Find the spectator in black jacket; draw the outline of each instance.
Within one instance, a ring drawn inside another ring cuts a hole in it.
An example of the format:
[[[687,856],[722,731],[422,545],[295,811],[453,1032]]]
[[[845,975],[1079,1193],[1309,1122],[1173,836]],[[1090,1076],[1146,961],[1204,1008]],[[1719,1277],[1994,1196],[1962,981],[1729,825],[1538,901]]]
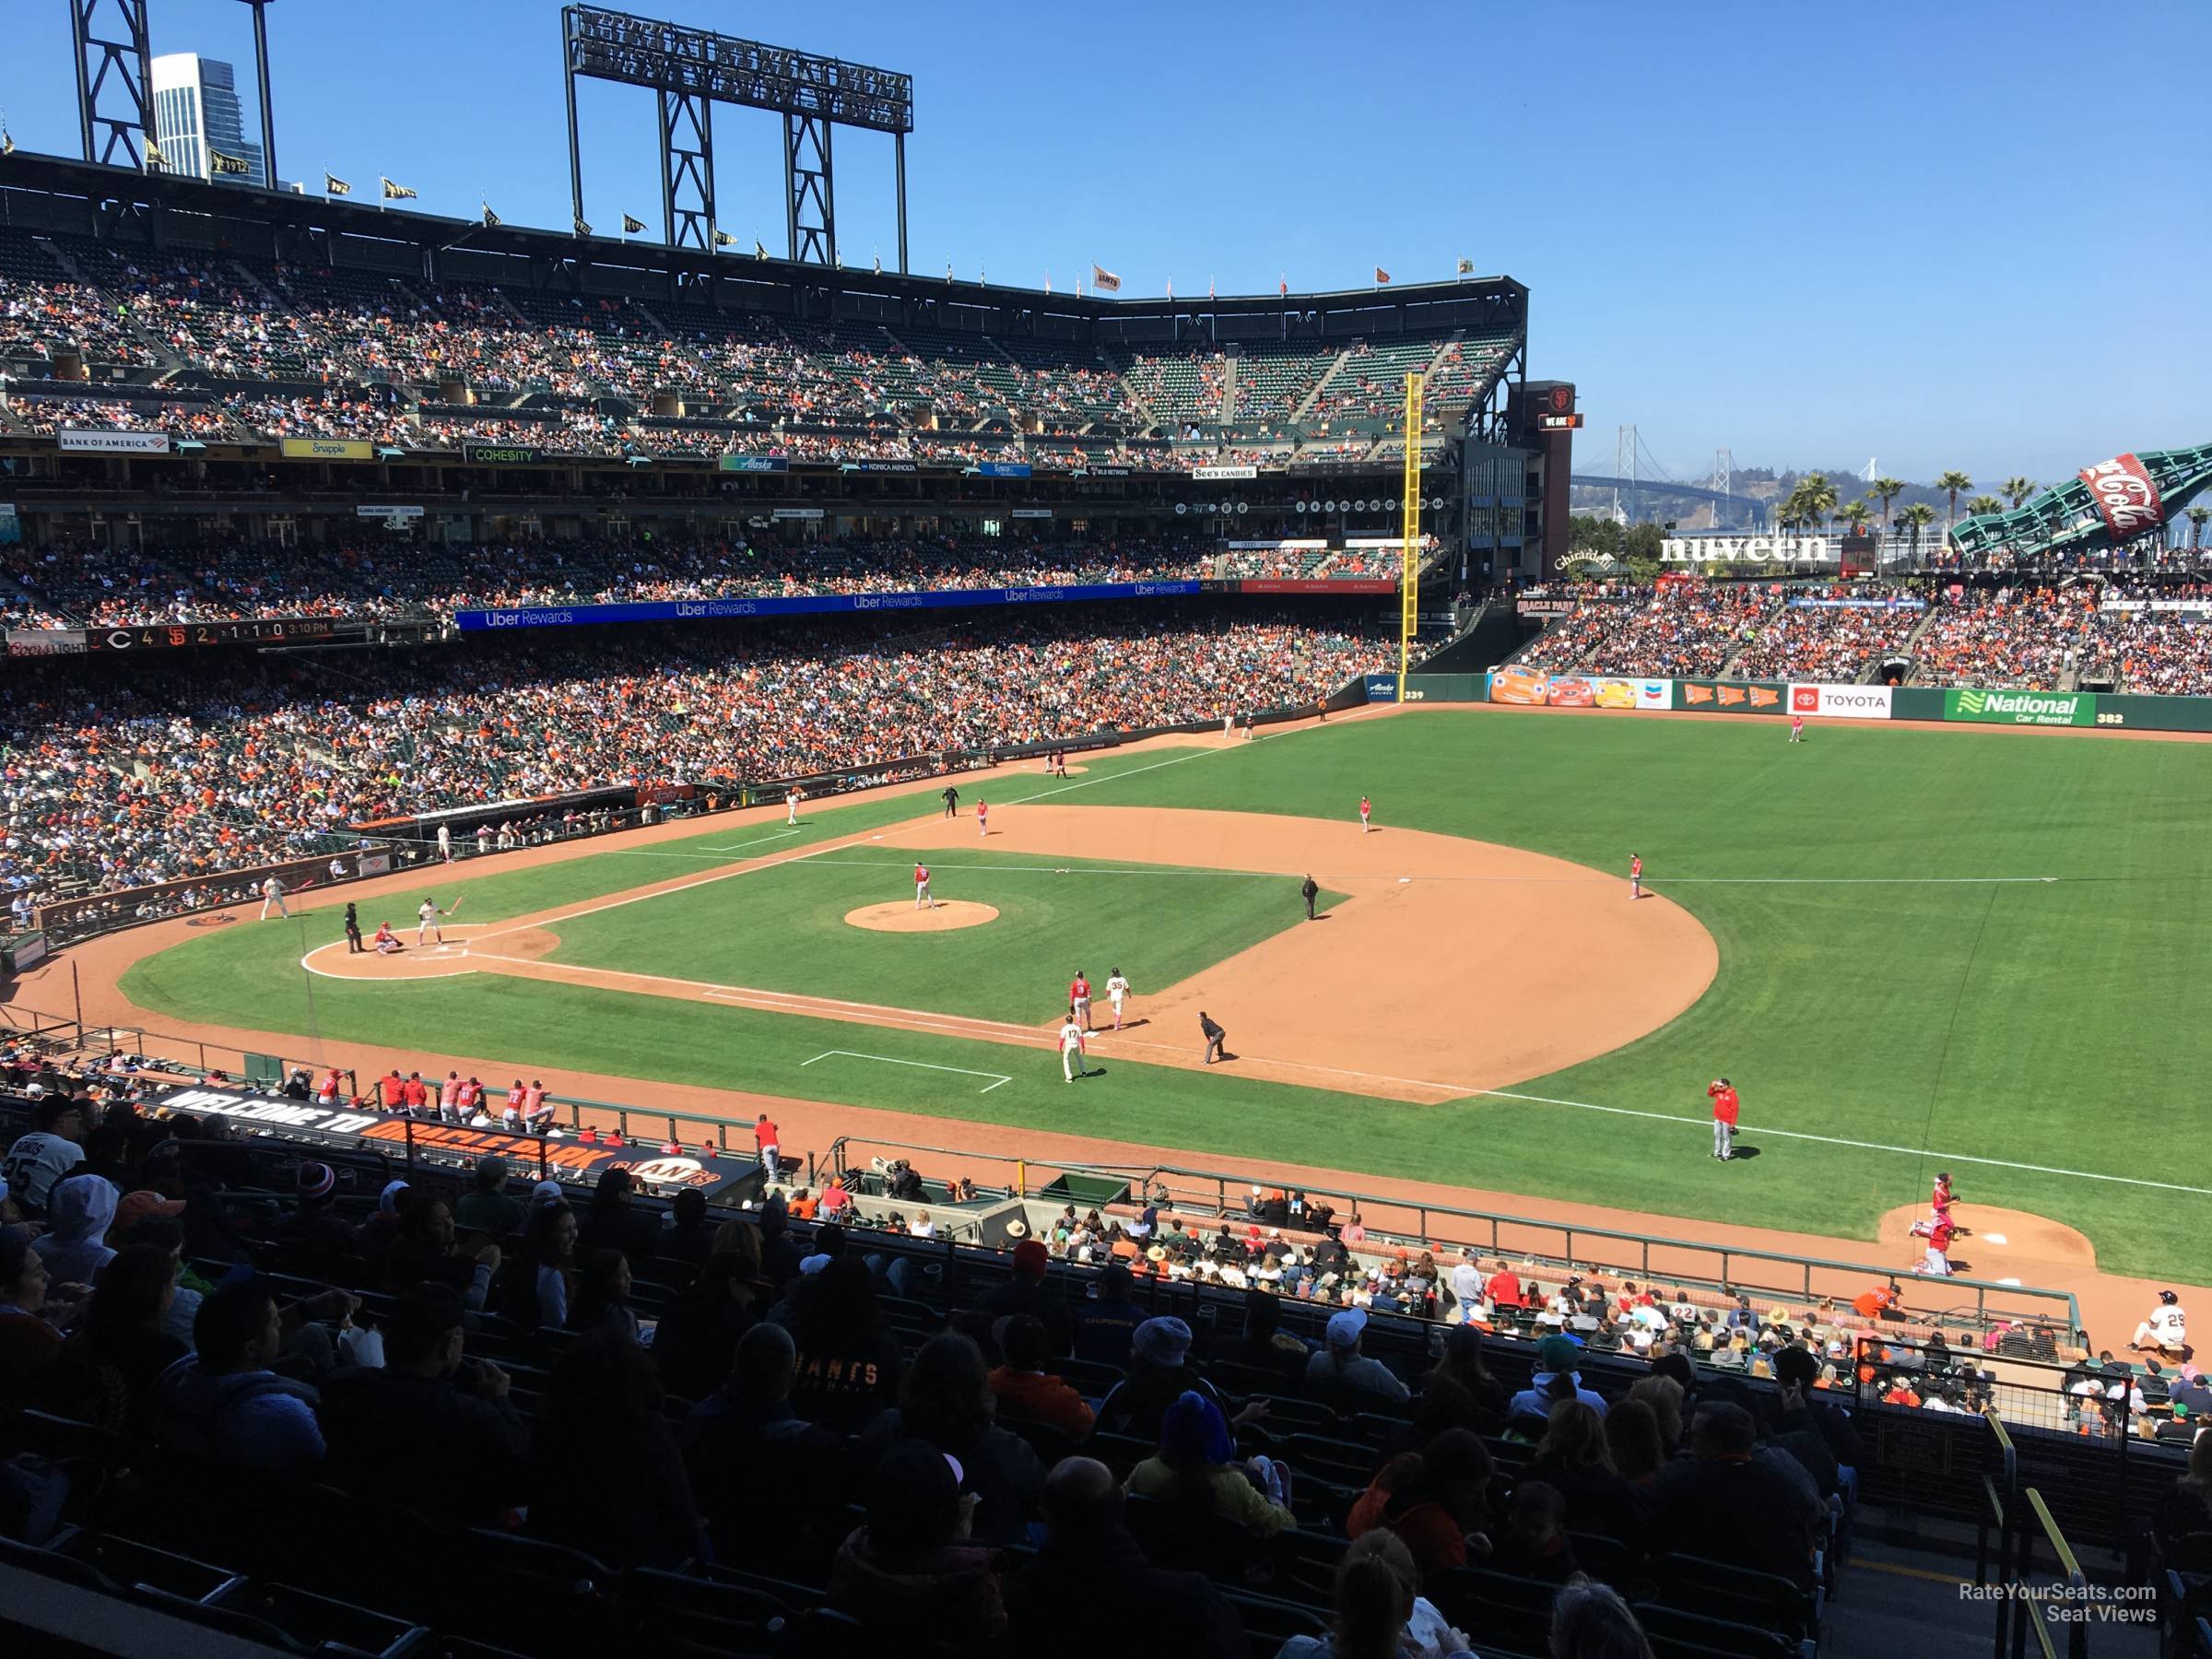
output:
[[[552,1368],[532,1428],[527,1530],[532,1535],[588,1553],[613,1569],[644,1566],[670,1569],[710,1555],[674,1429],[664,1415],[665,1395],[643,1348],[612,1332],[598,1331],[579,1337]]]
[[[899,1406],[882,1413],[863,1436],[854,1453],[863,1479],[891,1444],[902,1440],[921,1439],[958,1461],[964,1473],[962,1488],[976,1500],[969,1534],[977,1544],[1004,1545],[1017,1541],[1038,1507],[1045,1475],[1034,1450],[1018,1435],[996,1425],[988,1370],[978,1346],[966,1335],[947,1331],[931,1338],[918,1352],[905,1380]]]
[[[1822,1396],[1816,1389],[1820,1361],[1807,1348],[1793,1346],[1782,1349],[1773,1356],[1772,1366],[1779,1391],[1778,1426],[1787,1430],[1810,1426],[1821,1436],[1837,1465],[1856,1468],[1860,1450],[1851,1413]]]
[[[760,1323],[747,1330],[735,1344],[734,1365],[726,1382],[692,1408],[679,1435],[694,1492],[724,1559],[747,1561],[766,1555],[796,1561],[817,1561],[840,1541],[851,1484],[843,1436],[801,1419],[790,1406],[797,1353],[790,1335],[780,1325]]]
[[[597,1182],[586,1211],[581,1218],[577,1250],[581,1259],[598,1250],[617,1250],[634,1262],[656,1253],[662,1231],[656,1216],[634,1208],[634,1181],[628,1168],[618,1165],[607,1169]]]
[[[697,1265],[704,1263],[712,1251],[717,1224],[709,1221],[705,1192],[696,1188],[686,1188],[677,1194],[671,1207],[671,1224],[660,1232],[654,1254]]]
[[[449,1286],[425,1282],[400,1298],[385,1325],[383,1368],[348,1367],[324,1380],[316,1412],[327,1450],[326,1473],[331,1481],[362,1496],[406,1504],[444,1526],[496,1525],[527,1497],[528,1430],[509,1398],[510,1377],[492,1361],[465,1356],[465,1304]]]
[[[1073,1326],[1067,1303],[1048,1292],[1045,1285],[1049,1258],[1045,1246],[1039,1240],[1023,1238],[1013,1252],[1013,1277],[983,1293],[975,1302],[975,1311],[994,1320],[1003,1315],[1029,1313],[1045,1325],[1053,1355],[1066,1355],[1070,1350]]]
[[[664,1385],[672,1395],[686,1400],[701,1400],[728,1379],[741,1336],[755,1324],[750,1282],[753,1266],[733,1252],[709,1255],[693,1283],[674,1297],[662,1308],[652,1351]]]
[[[1613,1537],[1632,1552],[1640,1551],[1645,1533],[1648,1505],[1644,1495],[1631,1486],[1614,1467],[1606,1433],[1606,1420],[1581,1400],[1567,1399],[1551,1407],[1546,1432],[1522,1478],[1547,1483],[1563,1500],[1566,1529]],[[1553,1582],[1564,1582],[1565,1571]]]
[[[1657,1479],[1653,1535],[1665,1539],[1674,1550],[1783,1576],[1809,1589],[1818,1529],[1799,1488],[1785,1474],[1758,1458],[1756,1429],[1750,1414],[1738,1405],[1722,1402],[1700,1406],[1691,1427],[1689,1458],[1671,1464]]]
[[[1164,1571],[1151,1566],[1123,1524],[1123,1493],[1109,1468],[1095,1459],[1078,1456],[1063,1459],[1048,1477],[1042,1494],[1047,1536],[1033,1563],[1008,1581],[1008,1651],[1030,1653],[1084,1653],[1098,1649],[1100,1632],[1116,1629],[1154,1634],[1185,1659],[1243,1659],[1250,1650],[1235,1608],[1202,1573]]]

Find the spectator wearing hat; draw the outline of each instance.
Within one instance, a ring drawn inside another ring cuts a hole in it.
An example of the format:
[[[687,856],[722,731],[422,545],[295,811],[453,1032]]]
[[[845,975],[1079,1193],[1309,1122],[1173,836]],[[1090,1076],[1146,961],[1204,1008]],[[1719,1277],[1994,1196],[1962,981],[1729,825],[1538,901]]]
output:
[[[1555,1397],[1554,1378],[1566,1377],[1572,1397],[1591,1406],[1603,1418],[1607,1404],[1598,1394],[1581,1385],[1579,1375],[1580,1348],[1567,1336],[1556,1335],[1545,1337],[1537,1346],[1535,1367],[1529,1387],[1512,1396],[1508,1404],[1509,1418],[1530,1417],[1547,1419]]]
[[[326,1477],[359,1495],[418,1509],[441,1526],[494,1525],[527,1499],[528,1430],[509,1397],[509,1377],[497,1364],[465,1355],[465,1307],[450,1286],[425,1283],[400,1296],[384,1324],[383,1366],[343,1368],[323,1381],[315,1414],[327,1449]]]
[[[1128,1372],[1103,1398],[1097,1413],[1097,1427],[1103,1431],[1146,1439],[1157,1438],[1164,1413],[1183,1392],[1195,1391],[1220,1405],[1213,1386],[1186,1364],[1194,1337],[1189,1325],[1180,1318],[1164,1316],[1145,1320],[1133,1333]]]
[[[65,1177],[52,1188],[48,1208],[50,1230],[40,1240],[40,1253],[53,1284],[93,1287],[100,1268],[116,1253],[105,1241],[117,1212],[120,1194],[113,1182],[100,1175],[80,1173]]]
[[[498,1154],[488,1154],[477,1160],[471,1190],[459,1199],[454,1210],[454,1222],[462,1230],[481,1234],[494,1241],[506,1240],[521,1232],[526,1220],[525,1206],[508,1191],[510,1169],[506,1159]]]
[[[1409,1396],[1409,1388],[1382,1363],[1359,1352],[1368,1317],[1363,1311],[1352,1307],[1331,1316],[1326,1324],[1324,1347],[1311,1356],[1305,1372],[1308,1392],[1343,1397],[1364,1394],[1393,1406],[1404,1403]]]
[[[1241,1466],[1234,1464],[1235,1445],[1230,1427],[1216,1397],[1192,1389],[1180,1394],[1161,1414],[1157,1453],[1135,1465],[1127,1480],[1129,1493],[1160,1500],[1182,1510],[1223,1515],[1263,1535],[1271,1535],[1296,1524],[1287,1502],[1286,1474],[1264,1457],[1253,1457]]]
[[[872,1640],[904,1645],[925,1636],[961,1651],[988,1651],[1001,1639],[1006,1625],[996,1555],[967,1541],[974,1500],[961,1492],[961,1475],[947,1457],[923,1441],[902,1441],[887,1451],[868,1484],[867,1522],[850,1535],[839,1549],[830,1572],[830,1605],[857,1620]]]
[[[1245,1659],[1251,1651],[1234,1606],[1203,1573],[1165,1571],[1152,1566],[1123,1523],[1124,1494],[1104,1463],[1075,1455],[1055,1465],[1043,1488],[1045,1539],[1033,1562],[1006,1583],[1009,1651],[1036,1653],[1085,1651],[1097,1647],[1101,1630],[1170,1633],[1178,1651],[1193,1659]]]
[[[85,1161],[81,1142],[88,1132],[88,1103],[57,1094],[45,1094],[36,1100],[31,1112],[32,1130],[15,1140],[0,1161],[0,1179],[5,1179],[13,1203],[23,1217],[42,1217],[53,1186]]]
[[[1072,1344],[1073,1324],[1066,1302],[1049,1293],[1046,1284],[1050,1255],[1042,1241],[1023,1236],[1015,1246],[1012,1258],[1013,1275],[1009,1281],[994,1287],[975,1300],[975,1311],[994,1320],[1009,1314],[1026,1313],[1037,1318],[1045,1327],[1052,1354],[1068,1354]]]
[[[2212,1388],[2194,1363],[2181,1366],[2176,1382],[2169,1389],[2169,1401],[2176,1415],[2192,1419],[2212,1416]]]
[[[998,1321],[994,1333],[1004,1362],[990,1372],[990,1386],[1003,1416],[1044,1424],[1078,1441],[1091,1432],[1096,1414],[1079,1393],[1060,1378],[1046,1373],[1042,1369],[1048,1358],[1046,1335],[1042,1324],[1029,1314],[1015,1314]]]

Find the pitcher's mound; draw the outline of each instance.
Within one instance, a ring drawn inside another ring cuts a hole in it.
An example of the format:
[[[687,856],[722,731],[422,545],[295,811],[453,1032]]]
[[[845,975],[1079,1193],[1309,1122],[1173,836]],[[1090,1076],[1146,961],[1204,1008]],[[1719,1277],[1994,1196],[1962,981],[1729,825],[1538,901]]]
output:
[[[996,919],[999,913],[993,906],[970,901],[940,900],[931,909],[918,910],[909,901],[897,901],[863,907],[848,912],[843,920],[849,924],[866,929],[898,933],[947,931],[982,925]]]

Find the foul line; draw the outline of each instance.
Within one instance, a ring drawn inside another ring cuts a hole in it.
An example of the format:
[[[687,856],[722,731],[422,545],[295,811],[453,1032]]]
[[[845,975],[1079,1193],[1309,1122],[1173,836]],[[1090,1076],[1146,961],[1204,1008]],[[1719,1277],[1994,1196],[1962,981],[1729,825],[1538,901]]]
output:
[[[1012,1080],[1010,1076],[964,1068],[911,1061],[894,1057],[875,1055],[853,1051],[831,1050],[801,1063],[801,1066],[809,1066],[821,1060],[832,1057],[850,1057],[893,1065],[996,1079],[981,1088],[978,1093],[988,1093]]]

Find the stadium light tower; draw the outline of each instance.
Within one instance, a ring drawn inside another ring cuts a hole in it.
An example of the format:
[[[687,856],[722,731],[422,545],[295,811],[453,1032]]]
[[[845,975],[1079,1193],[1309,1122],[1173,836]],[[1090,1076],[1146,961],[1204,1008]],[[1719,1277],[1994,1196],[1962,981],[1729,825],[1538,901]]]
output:
[[[88,162],[144,168],[144,139],[152,128],[147,0],[69,0],[83,159]]]
[[[579,224],[585,220],[575,90],[580,76],[652,88],[658,98],[665,241],[712,252],[717,246],[711,116],[714,101],[771,110],[782,115],[788,258],[828,265],[837,264],[831,136],[836,124],[889,133],[894,138],[899,270],[908,270],[904,141],[912,129],[912,83],[911,76],[583,5],[569,5],[561,12],[573,216]]]
[[[264,170],[264,185],[272,191],[277,188],[278,176],[274,130],[273,105],[268,61],[265,7],[271,0],[241,0],[252,8],[255,67],[258,94]]]

